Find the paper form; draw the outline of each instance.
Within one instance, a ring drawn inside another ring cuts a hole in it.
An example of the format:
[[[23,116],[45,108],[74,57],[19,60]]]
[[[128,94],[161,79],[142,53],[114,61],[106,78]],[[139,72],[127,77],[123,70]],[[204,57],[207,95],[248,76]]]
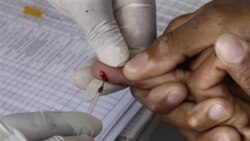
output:
[[[49,5],[46,0],[7,0],[0,0],[0,87],[0,115],[5,115],[22,112],[45,111],[79,111],[86,112],[90,104],[83,101],[83,92],[76,88],[72,81],[71,76],[74,70],[78,69],[83,66],[93,57],[93,53],[82,36],[81,32],[76,24],[66,17],[62,15]],[[102,141],[107,135],[112,128],[134,101],[134,99],[129,93],[127,89],[111,95],[101,97],[98,102],[93,115],[102,120],[104,128],[100,135],[95,139],[98,141]],[[46,15],[43,19],[37,19],[23,14],[22,11],[24,5],[36,6],[45,11]]]

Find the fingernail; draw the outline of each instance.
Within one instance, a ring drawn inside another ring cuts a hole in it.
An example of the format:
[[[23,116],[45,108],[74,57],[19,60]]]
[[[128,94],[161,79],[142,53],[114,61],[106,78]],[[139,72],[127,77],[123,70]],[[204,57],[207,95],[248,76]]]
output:
[[[215,47],[217,55],[219,58],[228,63],[234,64],[239,63],[242,61],[243,61],[245,55],[244,44],[241,42],[234,36],[230,34],[225,34],[221,36],[220,36],[216,42]]]
[[[219,136],[220,137],[216,140],[219,141],[230,141],[229,137],[225,135],[223,135]]]
[[[228,111],[227,111],[225,107],[219,104],[215,104],[211,107],[210,108],[208,112],[208,116],[213,120],[217,121],[221,121],[225,119],[230,115]]]
[[[140,70],[147,65],[148,61],[148,55],[146,53],[142,53],[140,54],[139,54],[134,58],[130,61],[129,61],[125,67],[126,67],[126,70],[132,73],[138,72]]]
[[[167,105],[178,105],[179,104],[185,99],[185,95],[180,92],[175,90],[176,91],[172,91],[168,94],[167,99]]]

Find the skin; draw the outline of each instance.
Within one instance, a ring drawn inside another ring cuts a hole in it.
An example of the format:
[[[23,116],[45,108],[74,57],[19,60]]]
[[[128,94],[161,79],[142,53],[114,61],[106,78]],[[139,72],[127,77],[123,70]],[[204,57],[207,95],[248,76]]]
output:
[[[214,0],[194,12],[177,18],[170,23],[164,34],[160,37],[143,53],[139,55],[127,63],[123,71],[128,80],[118,80],[122,84],[130,84],[133,86],[132,91],[135,97],[144,105],[159,115],[167,122],[180,129],[180,130],[189,141],[205,141],[230,140],[234,141],[245,140],[249,140],[249,129],[248,125],[249,105],[247,101],[249,98],[249,68],[248,61],[244,61],[237,59],[232,54],[230,57],[233,61],[237,60],[238,65],[234,66],[223,61],[221,55],[223,52],[230,53],[224,45],[224,50],[219,51],[221,40],[226,37],[227,41],[232,45],[236,43],[232,42],[235,38],[244,45],[249,47],[249,43],[242,40],[249,40],[250,22],[248,16],[250,12],[250,2],[246,0]],[[209,114],[210,106],[217,106],[217,113],[212,116]],[[243,52],[243,56],[245,52],[245,60],[248,60],[249,52],[246,48]],[[234,81],[228,81],[226,75],[230,75]],[[228,35],[220,36],[227,32],[235,35]],[[183,66],[179,64],[188,64],[184,68],[188,70],[183,70]],[[219,115],[219,120],[213,118]],[[232,53],[240,52],[236,50]]]

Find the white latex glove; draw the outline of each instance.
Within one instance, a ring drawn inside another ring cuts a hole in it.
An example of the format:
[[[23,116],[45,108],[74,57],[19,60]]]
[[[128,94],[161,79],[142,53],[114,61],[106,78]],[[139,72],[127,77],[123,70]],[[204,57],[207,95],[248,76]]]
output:
[[[95,136],[98,135],[102,128],[101,121],[94,117],[88,114],[77,112],[44,112],[42,113],[30,113],[16,114],[3,117],[0,118],[0,140],[3,141],[93,141]]]
[[[144,49],[155,39],[156,33],[156,23],[155,0],[49,0],[51,4],[63,13],[74,20],[81,28],[87,40],[97,55],[98,60],[109,66],[114,67],[123,66],[128,59]],[[92,77],[89,67],[85,67],[74,74],[74,80],[77,86],[81,89],[86,90],[85,100],[89,100],[93,99],[95,93],[102,82]],[[111,84],[105,84],[104,90],[103,94],[110,93],[122,89],[123,87]]]

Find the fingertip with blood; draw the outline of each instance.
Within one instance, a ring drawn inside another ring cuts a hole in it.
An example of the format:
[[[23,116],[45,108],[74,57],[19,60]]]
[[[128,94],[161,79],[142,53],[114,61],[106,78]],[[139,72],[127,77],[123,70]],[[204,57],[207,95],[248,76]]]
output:
[[[104,80],[103,79],[100,74],[100,72],[104,72],[106,75],[108,79],[108,82],[111,83],[121,85],[129,85],[130,83],[130,81],[124,76],[122,68],[123,67],[113,68],[104,64],[100,62],[95,62],[91,67],[91,72],[93,76],[94,77],[100,80]]]

